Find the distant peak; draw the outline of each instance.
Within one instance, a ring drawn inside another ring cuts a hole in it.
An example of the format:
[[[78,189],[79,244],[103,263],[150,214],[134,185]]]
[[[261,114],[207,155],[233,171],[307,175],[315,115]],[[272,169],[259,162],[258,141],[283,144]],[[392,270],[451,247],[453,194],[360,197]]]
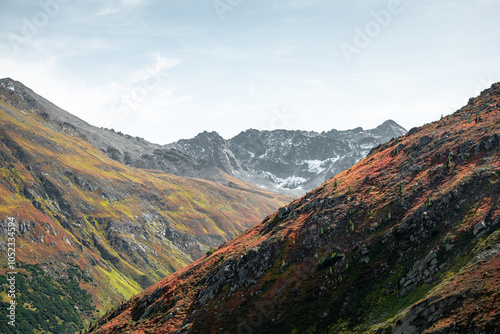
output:
[[[251,136],[256,136],[260,134],[261,132],[262,131],[255,129],[251,128],[246,130],[245,130],[239,133],[239,134],[232,138],[232,139]]]
[[[6,83],[11,83],[12,85],[23,86],[23,84],[17,81],[12,79],[13,78],[5,77],[7,78],[0,79],[0,83],[4,85],[8,84]]]
[[[217,133],[219,132],[213,131],[203,131],[203,132],[198,135],[201,135],[211,137],[219,137],[221,136]]]
[[[253,128],[249,128],[251,129],[248,129],[242,132],[243,133],[259,133],[262,131]]]
[[[214,131],[204,131],[196,135],[194,139],[201,140],[224,140],[224,139],[218,132]]]
[[[377,127],[375,128],[378,129],[385,129],[389,128],[398,129],[403,131],[406,132],[407,130],[394,121],[390,119],[388,120],[387,120]]]
[[[24,84],[9,77],[5,77],[7,78],[0,79],[0,85],[13,91],[20,90],[18,91],[22,91],[26,89],[27,88]]]
[[[389,119],[382,123],[382,125],[386,125],[399,126],[396,122],[391,119]]]

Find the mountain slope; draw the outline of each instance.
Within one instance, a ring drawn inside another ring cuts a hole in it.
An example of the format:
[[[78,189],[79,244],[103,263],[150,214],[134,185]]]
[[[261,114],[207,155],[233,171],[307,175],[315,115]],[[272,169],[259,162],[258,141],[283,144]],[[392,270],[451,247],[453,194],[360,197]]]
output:
[[[209,163],[198,160],[177,150],[170,149],[165,146],[151,143],[139,137],[134,137],[107,129],[98,128],[89,124],[75,116],[58,107],[19,82],[8,78],[0,79],[0,85],[15,93],[17,99],[25,104],[27,110],[31,110],[45,120],[47,126],[56,131],[64,133],[71,133],[90,143],[93,147],[101,151],[114,160],[129,166],[148,169],[161,170],[167,173],[185,177],[202,178],[223,184],[227,184],[232,181],[220,169]]]
[[[362,161],[303,197],[282,208],[258,225],[218,248],[214,253],[171,275],[111,312],[99,322],[99,334],[133,331],[140,333],[464,333],[499,333],[500,323],[500,237],[500,84],[496,84],[459,111],[436,122],[410,130],[408,134],[376,148]]]
[[[344,131],[332,130],[328,132],[319,133],[310,131],[296,131],[280,130],[268,131],[248,130],[241,133],[232,139],[226,140],[215,132],[203,132],[192,139],[179,141],[169,146],[192,156],[209,162],[217,166],[226,173],[270,189],[274,191],[302,194],[307,190],[311,190],[333,176],[348,168],[366,156],[370,149],[393,138],[403,135],[407,131],[393,121],[386,121],[375,129],[367,130],[360,128]]]
[[[16,260],[21,272],[17,287],[22,292],[19,298],[26,298],[26,290],[35,293],[45,305],[35,304],[33,298],[18,306],[18,313],[24,315],[23,329],[30,332],[34,329],[60,333],[84,328],[81,320],[92,316],[93,309],[88,301],[91,293],[94,306],[100,310],[136,293],[163,277],[181,268],[204,255],[207,250],[218,245],[259,222],[262,218],[290,199],[263,190],[226,175],[227,186],[205,180],[179,177],[159,171],[127,167],[110,158],[81,138],[81,132],[71,126],[64,127],[45,117],[19,96],[17,91],[0,85],[0,220],[0,248],[6,255],[9,217],[15,218]],[[66,318],[54,311],[58,306],[58,300],[64,300]],[[3,288],[0,314],[5,315],[7,291]],[[9,333],[12,328],[3,328],[7,323],[1,322],[0,332]],[[7,269],[4,257],[0,274],[4,274]]]

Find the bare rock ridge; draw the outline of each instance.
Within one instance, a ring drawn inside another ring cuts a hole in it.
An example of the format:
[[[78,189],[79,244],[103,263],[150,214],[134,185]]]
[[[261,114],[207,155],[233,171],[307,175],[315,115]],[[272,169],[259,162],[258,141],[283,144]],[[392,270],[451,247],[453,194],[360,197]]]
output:
[[[77,117],[60,108],[19,82],[8,78],[0,79],[0,85],[7,88],[16,93],[20,100],[25,103],[48,122],[54,130],[72,134],[82,138],[114,160],[129,166],[150,169],[160,170],[177,176],[200,178],[222,183],[228,183],[223,172],[212,164],[196,159],[181,152],[161,145],[151,143],[139,137],[135,137],[110,130],[99,128],[91,125]]]
[[[233,138],[226,140],[215,132],[204,132],[199,134],[193,139],[181,140],[169,146],[196,158],[211,162],[225,172],[239,178],[267,188],[274,191],[301,194],[316,187],[333,176],[350,167],[367,155],[373,147],[405,134],[406,130],[390,119],[374,129],[366,130],[360,128],[344,131],[333,130],[320,133],[308,131],[293,131],[285,130],[261,131],[252,129],[242,132]]]

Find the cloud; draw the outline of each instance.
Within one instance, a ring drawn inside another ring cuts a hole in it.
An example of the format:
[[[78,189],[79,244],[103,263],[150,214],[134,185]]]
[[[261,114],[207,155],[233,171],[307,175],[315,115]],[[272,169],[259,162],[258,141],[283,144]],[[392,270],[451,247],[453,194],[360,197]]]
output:
[[[93,120],[93,124],[100,126],[112,127],[115,124],[123,123],[141,114],[146,114],[153,119],[155,115],[166,113],[168,108],[184,102],[192,100],[194,96],[190,94],[177,94],[177,89],[170,84],[168,78],[168,70],[182,64],[182,60],[177,58],[168,58],[159,54],[155,54],[153,60],[148,64],[140,68],[131,71],[124,77],[122,82],[112,82],[108,83],[102,88],[107,90],[107,99],[101,102],[101,106],[96,106],[100,111]],[[99,92],[94,91],[97,96]]]
[[[181,64],[183,60],[176,58],[168,58],[160,54],[155,54],[149,63],[139,68],[133,69],[124,74],[122,80],[116,79],[93,82],[67,76],[62,70],[57,57],[47,57],[29,61],[19,61],[11,57],[0,56],[0,72],[2,77],[10,77],[23,83],[27,86],[35,89],[37,93],[69,112],[96,126],[111,126],[126,121],[130,118],[145,112],[152,117],[165,111],[164,109],[193,99],[194,96],[187,94],[177,94],[176,88],[171,86],[167,79],[169,70]]]
[[[149,4],[149,0],[108,0],[106,5],[97,12],[95,16],[99,17],[104,16],[112,15],[123,11],[127,11],[142,6]]]
[[[155,54],[153,63],[130,73],[129,85],[134,85],[139,83],[152,77],[158,76],[162,76],[164,71],[168,70],[179,65],[183,62],[180,58],[168,58],[163,56],[159,54]]]
[[[345,128],[361,125],[365,127],[377,125],[385,118],[401,119],[404,126],[414,126],[438,118],[451,100],[460,103],[482,87],[500,77],[497,64],[498,44],[499,0],[452,1],[410,1],[403,20],[372,41],[366,53],[347,66],[337,46],[354,27],[364,25],[372,10],[383,10],[388,0],[366,0],[342,3],[314,0],[246,1],[232,13],[233,20],[219,21],[210,1],[194,6],[190,1],[114,0],[90,0],[86,1],[66,1],[55,16],[37,28],[26,43],[19,43],[17,54],[5,34],[0,42],[0,77],[9,76],[22,82],[61,107],[95,125],[104,119],[117,130],[146,137],[179,139],[211,128],[222,133],[238,132],[246,127],[274,127],[275,109],[288,107],[297,117],[288,125],[319,130],[333,125]],[[0,13],[5,32],[23,35],[24,22],[43,10],[38,1],[24,1],[6,1]],[[413,101],[428,101],[424,106]]]

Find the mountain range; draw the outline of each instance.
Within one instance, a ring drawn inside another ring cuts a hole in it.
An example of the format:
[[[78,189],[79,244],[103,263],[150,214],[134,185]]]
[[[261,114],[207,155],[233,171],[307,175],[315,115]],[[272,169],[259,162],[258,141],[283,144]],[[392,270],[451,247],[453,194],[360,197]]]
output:
[[[185,268],[167,277],[106,314],[90,331],[96,333],[384,333],[404,334],[431,333],[500,333],[500,84],[495,84],[458,111],[439,120],[411,130],[404,135],[372,149],[368,156],[300,198],[280,208],[261,222]]]
[[[196,158],[210,162],[228,174],[276,192],[282,192],[295,195],[302,195],[306,192],[313,189],[340,172],[345,170],[366,156],[373,147],[405,134],[406,130],[390,119],[374,129],[365,131],[361,128],[343,131],[333,130],[325,132],[279,130],[269,131],[261,131],[253,129],[242,132],[233,138],[226,140],[215,132],[204,132],[191,139],[178,141],[168,146],[176,149]]]
[[[303,195],[307,190],[311,190],[336,174],[348,168],[368,154],[373,147],[406,133],[405,129],[390,119],[374,129],[364,131],[361,127],[344,131],[332,130],[320,133],[309,131],[287,130],[261,131],[252,129],[242,132],[234,138],[226,140],[215,132],[204,132],[191,139],[183,140],[167,145],[160,145],[110,129],[98,128],[63,110],[19,82],[8,78],[0,79],[0,85],[16,93],[26,106],[48,121],[54,127],[79,137],[114,160],[128,166],[146,169],[159,170],[178,176],[204,179],[227,185],[232,184],[229,175],[275,192],[291,195]]]

